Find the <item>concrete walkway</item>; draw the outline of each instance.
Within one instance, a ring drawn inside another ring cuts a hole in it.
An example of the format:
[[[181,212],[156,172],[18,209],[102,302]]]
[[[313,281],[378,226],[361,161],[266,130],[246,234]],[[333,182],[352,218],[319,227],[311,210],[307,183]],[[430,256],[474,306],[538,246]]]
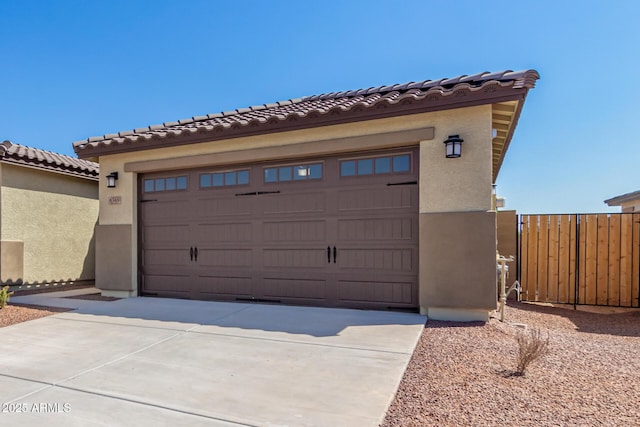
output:
[[[253,304],[207,302],[152,298],[135,298],[109,302],[60,298],[89,289],[11,298],[13,302],[73,308],[77,310],[2,328],[0,343],[0,384],[2,407],[0,425],[41,426],[157,426],[377,426],[382,420],[424,326],[425,318],[416,314]]]

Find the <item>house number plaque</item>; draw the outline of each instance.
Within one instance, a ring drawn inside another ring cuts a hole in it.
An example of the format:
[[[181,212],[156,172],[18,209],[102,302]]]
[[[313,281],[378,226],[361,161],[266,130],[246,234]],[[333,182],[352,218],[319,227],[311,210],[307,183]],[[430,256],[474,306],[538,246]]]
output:
[[[109,199],[109,205],[114,205],[121,204],[122,200],[122,197],[120,196],[110,196]]]

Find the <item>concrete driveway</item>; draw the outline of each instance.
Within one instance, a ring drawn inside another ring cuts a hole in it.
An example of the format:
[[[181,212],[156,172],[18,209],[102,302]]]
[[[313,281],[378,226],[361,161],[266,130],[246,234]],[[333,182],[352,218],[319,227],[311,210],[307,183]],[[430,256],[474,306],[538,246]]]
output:
[[[2,408],[0,425],[40,426],[139,425],[238,426],[376,426],[381,422],[397,388],[426,320],[418,314],[252,304],[207,302],[152,298],[137,298],[108,302],[65,299],[61,297],[87,290],[76,290],[12,298],[12,302],[71,307],[77,310],[2,328],[0,338],[0,384]]]

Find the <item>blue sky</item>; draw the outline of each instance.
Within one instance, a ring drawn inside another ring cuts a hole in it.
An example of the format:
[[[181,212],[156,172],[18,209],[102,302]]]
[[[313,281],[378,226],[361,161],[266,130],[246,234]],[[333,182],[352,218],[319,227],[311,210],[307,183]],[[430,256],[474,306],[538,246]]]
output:
[[[537,69],[542,77],[529,95],[498,180],[498,194],[507,197],[507,207],[523,213],[612,212],[602,200],[640,189],[640,139],[634,126],[640,121],[640,1],[551,1],[498,3],[470,1],[264,1],[63,1],[0,0],[0,139],[73,155],[72,141],[173,120],[313,94],[508,69]]]

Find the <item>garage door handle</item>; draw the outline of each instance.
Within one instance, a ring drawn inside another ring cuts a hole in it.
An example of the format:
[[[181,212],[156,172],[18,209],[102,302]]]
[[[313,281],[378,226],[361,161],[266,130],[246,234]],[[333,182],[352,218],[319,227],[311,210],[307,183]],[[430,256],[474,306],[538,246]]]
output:
[[[335,245],[333,248],[333,259],[334,261],[332,262],[336,263],[337,254],[337,250]]]
[[[385,184],[388,186],[399,186],[412,185],[416,185],[419,183],[416,181],[408,181],[404,182],[393,183],[389,183]]]
[[[198,249],[196,246],[194,252],[195,259],[196,263],[198,259]]]
[[[328,263],[332,262],[331,261],[331,248],[329,245],[327,248],[327,255]]]
[[[193,247],[190,247],[190,260],[193,261],[194,251]]]

